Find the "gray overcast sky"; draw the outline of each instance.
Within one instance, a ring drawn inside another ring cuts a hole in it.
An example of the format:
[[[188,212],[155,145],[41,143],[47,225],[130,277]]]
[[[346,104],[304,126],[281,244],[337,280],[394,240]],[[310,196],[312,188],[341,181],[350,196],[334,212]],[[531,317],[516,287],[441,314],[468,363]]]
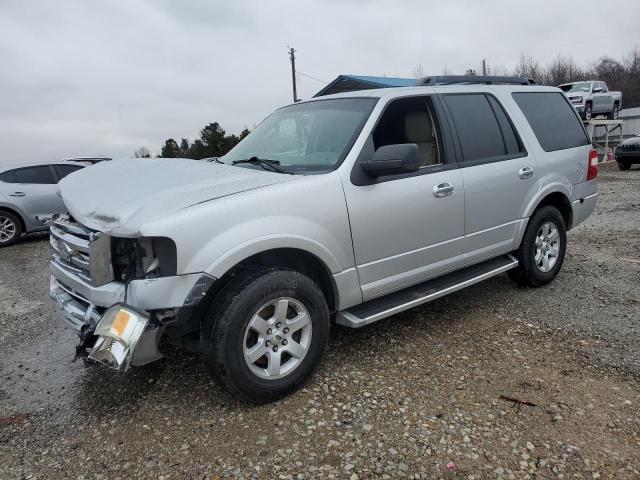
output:
[[[287,45],[297,48],[297,70],[328,82],[340,73],[410,77],[416,65],[421,64],[425,73],[440,74],[445,64],[452,73],[463,73],[467,67],[479,68],[482,56],[491,64],[512,67],[523,51],[546,63],[558,54],[571,55],[577,63],[586,63],[604,54],[620,58],[640,42],[640,4],[639,0],[560,2],[553,0],[518,2],[510,0],[458,1],[413,1],[299,0],[295,1],[133,0],[64,0],[54,1],[0,0],[0,162],[98,155],[127,156],[143,145],[157,154],[165,138],[196,137],[204,124],[218,120],[229,133],[237,133],[245,126],[251,127],[275,108],[291,101],[291,84]],[[301,76],[300,97],[308,98],[321,88],[323,84]]]

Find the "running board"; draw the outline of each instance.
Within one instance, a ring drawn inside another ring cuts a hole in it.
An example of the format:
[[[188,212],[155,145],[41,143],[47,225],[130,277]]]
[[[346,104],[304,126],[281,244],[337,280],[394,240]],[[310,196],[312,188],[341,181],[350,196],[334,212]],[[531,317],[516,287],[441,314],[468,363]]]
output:
[[[518,262],[511,254],[503,255],[430,280],[361,304],[339,312],[337,316],[336,322],[347,327],[358,328],[436,299],[448,294],[462,289],[517,267]]]

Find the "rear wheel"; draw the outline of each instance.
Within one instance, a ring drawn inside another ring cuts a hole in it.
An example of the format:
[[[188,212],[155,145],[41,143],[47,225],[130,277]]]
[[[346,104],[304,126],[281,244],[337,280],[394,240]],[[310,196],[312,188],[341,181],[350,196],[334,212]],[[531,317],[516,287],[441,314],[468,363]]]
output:
[[[550,282],[555,278],[563,263],[566,250],[566,228],[563,218],[558,209],[552,206],[544,206],[534,213],[529,222],[519,249],[515,254],[519,262],[518,267],[509,271],[509,277],[521,284],[537,287],[542,286]]]
[[[608,119],[613,120],[618,119],[619,115],[619,108],[618,104],[614,104],[612,111],[609,113],[608,118]]]
[[[0,247],[3,247],[11,245],[17,242],[22,233],[22,226],[20,220],[13,214],[9,212],[0,210]]]
[[[255,403],[265,403],[276,400],[298,389],[315,369],[327,344],[329,331],[329,310],[322,291],[314,281],[296,271],[283,269],[262,269],[236,277],[216,298],[202,322],[201,335],[201,344],[206,366],[216,378],[229,392],[243,400]]]
[[[617,164],[619,169],[622,170],[629,170],[631,167],[631,163],[629,162],[618,161]]]

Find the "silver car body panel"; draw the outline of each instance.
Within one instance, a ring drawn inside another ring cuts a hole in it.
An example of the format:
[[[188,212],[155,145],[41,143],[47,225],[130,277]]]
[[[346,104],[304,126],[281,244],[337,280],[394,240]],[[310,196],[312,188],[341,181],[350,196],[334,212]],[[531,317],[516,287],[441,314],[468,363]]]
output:
[[[26,232],[42,231],[48,228],[48,221],[53,214],[66,211],[66,207],[58,193],[59,191],[58,184],[40,184],[8,183],[0,180],[0,208],[8,209],[17,213],[23,221]],[[86,167],[86,165],[74,162],[47,161],[45,162],[11,163],[3,165],[0,169],[0,174],[15,169],[32,167],[62,165],[75,165],[81,167]]]
[[[536,207],[549,193],[562,193],[573,206],[573,227],[589,216],[596,202],[596,181],[585,182],[589,146],[545,153],[511,94],[518,91],[560,91],[552,87],[460,85],[456,86],[399,88],[345,93],[321,98],[375,97],[379,99],[348,154],[336,170],[318,175],[287,175],[258,169],[174,159],[147,159],[102,163],[61,182],[62,196],[69,211],[80,224],[118,237],[169,237],[177,246],[177,276],[159,279],[131,281],[127,301],[142,310],[179,307],[203,273],[218,279],[240,262],[256,254],[273,249],[298,249],[315,255],[332,275],[337,295],[337,310],[343,310],[366,301],[517,249],[528,221]],[[518,132],[528,154],[521,158],[434,172],[362,187],[351,183],[351,171],[387,103],[401,97],[470,91],[491,93],[503,104]],[[124,299],[124,286],[116,281],[97,288],[52,262],[53,278],[82,296],[90,305],[106,307]],[[444,182],[453,183],[454,193],[441,199],[431,194],[434,185]],[[523,166],[533,168],[534,175],[523,180],[518,173]],[[54,281],[52,297],[59,293]]]

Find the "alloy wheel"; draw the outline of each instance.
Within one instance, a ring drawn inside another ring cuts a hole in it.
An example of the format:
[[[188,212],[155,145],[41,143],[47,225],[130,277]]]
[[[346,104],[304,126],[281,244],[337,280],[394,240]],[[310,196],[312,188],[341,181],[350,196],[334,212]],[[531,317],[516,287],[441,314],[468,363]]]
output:
[[[17,229],[16,225],[12,219],[8,217],[0,215],[0,243],[4,243],[10,241],[15,235]]]
[[[285,297],[280,297],[261,306],[250,320],[245,332],[243,344],[243,350],[245,361],[252,372],[262,379],[273,380],[284,377],[296,369],[305,357],[311,347],[312,324],[310,315],[306,307],[296,299]]]
[[[545,222],[539,229],[536,236],[535,245],[535,263],[538,269],[543,272],[549,272],[556,265],[560,251],[560,236],[557,226],[552,222]]]

